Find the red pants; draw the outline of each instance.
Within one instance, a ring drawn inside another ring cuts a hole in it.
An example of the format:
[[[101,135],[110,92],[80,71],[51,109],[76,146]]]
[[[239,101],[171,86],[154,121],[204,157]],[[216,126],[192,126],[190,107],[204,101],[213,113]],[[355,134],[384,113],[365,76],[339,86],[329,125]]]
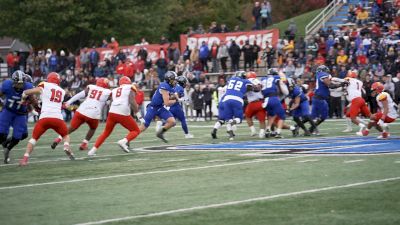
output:
[[[366,117],[370,117],[371,114],[369,109],[365,101],[362,97],[356,97],[358,98],[354,98],[351,102],[350,107],[347,111],[346,114],[346,116],[351,118],[353,119],[357,117],[360,113],[364,116]]]
[[[377,122],[382,118],[383,114],[382,112],[378,112],[374,114],[375,121]],[[395,121],[395,119],[391,118],[387,116],[386,116],[384,120],[384,123],[391,123]]]
[[[264,108],[262,106],[263,102],[261,101],[253,101],[255,102],[250,102],[247,106],[245,112],[245,117],[247,118],[251,118],[256,115],[257,119],[261,122],[264,122],[266,118],[266,112]]]
[[[94,147],[99,148],[110,134],[113,130],[116,124],[121,124],[122,126],[130,131],[125,138],[129,141],[128,142],[132,140],[138,136],[140,132],[140,130],[138,126],[134,120],[131,116],[126,116],[113,113],[109,113],[107,119],[105,128],[101,135],[98,137],[95,143]]]
[[[99,121],[100,120],[90,118],[76,111],[72,119],[70,124],[71,128],[76,129],[78,129],[83,123],[87,123],[90,128],[91,129],[95,129],[98,127]]]
[[[36,140],[38,140],[41,136],[43,134],[49,129],[52,129],[58,133],[61,137],[66,137],[64,136],[68,135],[68,130],[66,125],[64,121],[60,119],[54,118],[43,118],[38,121],[34,127],[32,134],[32,138]]]

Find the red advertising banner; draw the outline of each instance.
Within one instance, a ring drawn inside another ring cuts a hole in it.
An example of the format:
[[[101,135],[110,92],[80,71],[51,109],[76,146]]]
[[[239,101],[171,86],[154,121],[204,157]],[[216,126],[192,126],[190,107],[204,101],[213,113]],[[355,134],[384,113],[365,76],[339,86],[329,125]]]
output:
[[[122,50],[127,56],[127,58],[130,58],[132,62],[136,62],[136,60],[137,54],[141,47],[145,48],[146,49],[151,60],[155,61],[159,58],[160,50],[162,47],[165,51],[165,55],[167,53],[167,49],[169,46],[169,44],[159,45],[161,44],[149,44],[151,45],[146,45],[138,46],[140,45],[124,46],[120,46],[119,49],[123,49]],[[106,58],[111,59],[112,56],[116,54],[113,49],[109,48],[96,48],[100,55],[100,61],[104,60]],[[178,42],[176,42],[172,43],[173,46],[177,47],[179,46]],[[88,48],[88,52],[92,51]],[[164,56],[167,57],[167,55]]]
[[[244,32],[222,33],[198,34],[194,34],[189,36],[185,34],[180,35],[180,48],[182,52],[188,45],[190,49],[196,48],[195,47],[199,48],[204,40],[210,47],[215,40],[218,44],[222,41],[229,44],[229,42],[233,40],[241,47],[245,44],[245,41],[249,40],[252,45],[256,41],[258,45],[262,48],[266,48],[266,40],[275,47],[278,42],[279,36],[279,29],[272,29],[270,30],[265,30]]]

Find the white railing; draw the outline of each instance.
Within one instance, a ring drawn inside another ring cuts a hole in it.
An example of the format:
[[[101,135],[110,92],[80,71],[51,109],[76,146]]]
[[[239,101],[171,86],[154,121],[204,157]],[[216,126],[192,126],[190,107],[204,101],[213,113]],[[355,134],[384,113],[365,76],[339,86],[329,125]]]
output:
[[[305,33],[306,37],[308,37],[313,34],[317,31],[322,27],[324,28],[326,23],[332,15],[336,14],[336,13],[340,8],[342,5],[344,1],[342,0],[333,0],[309,23],[307,25],[305,28]]]

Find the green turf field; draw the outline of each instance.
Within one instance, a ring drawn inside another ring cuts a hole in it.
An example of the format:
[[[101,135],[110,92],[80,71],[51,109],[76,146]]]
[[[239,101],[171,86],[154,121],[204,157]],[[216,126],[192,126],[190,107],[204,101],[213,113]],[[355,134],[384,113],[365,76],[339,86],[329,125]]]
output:
[[[78,160],[69,161],[63,152],[61,146],[52,151],[49,146],[55,135],[50,131],[39,141],[28,166],[23,168],[17,166],[18,159],[22,157],[26,142],[22,143],[12,151],[12,164],[0,166],[0,223],[5,225],[18,224],[158,224],[168,225],[210,224],[275,224],[317,225],[326,224],[375,224],[400,224],[400,154],[357,154],[349,155],[335,154],[331,155],[309,154],[261,154],[262,151],[240,149],[222,150],[217,149],[205,150],[165,150],[163,143],[155,137],[154,126],[139,136],[131,145],[138,150],[133,153],[123,153],[115,143],[125,135],[125,130],[118,126],[107,141],[100,149],[95,158],[86,158],[86,152],[80,152],[77,148],[86,131],[86,126],[70,136]],[[184,144],[202,144],[222,142],[228,142],[224,131],[220,129],[218,141],[213,141],[210,136],[212,122],[190,122],[189,127],[195,139],[185,139],[179,124],[165,136],[170,140],[169,146]],[[346,136],[355,136],[341,132],[344,128],[345,120],[330,120],[321,126],[322,137],[343,136],[340,140],[346,141]],[[244,125],[239,125],[235,142],[250,140],[259,141],[257,137],[249,137],[249,129]],[[392,136],[400,135],[400,123],[391,126]],[[293,139],[289,132],[285,130],[284,135],[289,143]],[[144,147],[162,147],[151,151]],[[104,128],[103,124],[95,136]]]

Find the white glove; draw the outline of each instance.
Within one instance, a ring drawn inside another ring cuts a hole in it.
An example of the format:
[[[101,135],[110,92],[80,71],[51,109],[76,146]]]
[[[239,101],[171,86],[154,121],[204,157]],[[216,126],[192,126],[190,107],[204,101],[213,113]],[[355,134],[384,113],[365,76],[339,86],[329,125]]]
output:
[[[140,122],[141,123],[143,124],[145,121],[140,111],[136,113],[136,115]]]
[[[377,123],[379,126],[384,126],[385,123],[384,122],[381,118]]]

